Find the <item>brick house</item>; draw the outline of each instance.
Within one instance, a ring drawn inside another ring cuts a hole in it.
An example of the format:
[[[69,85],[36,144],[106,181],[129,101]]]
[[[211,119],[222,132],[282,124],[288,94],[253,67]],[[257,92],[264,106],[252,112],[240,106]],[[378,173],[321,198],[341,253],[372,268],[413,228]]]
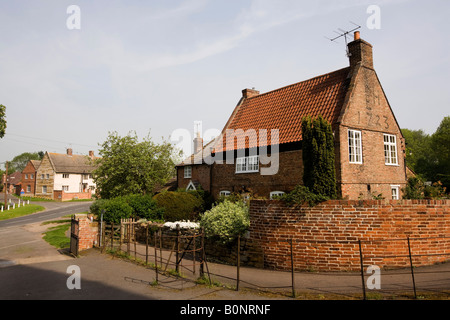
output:
[[[26,166],[22,171],[22,188],[24,192],[24,196],[33,196],[35,195],[36,185],[36,176],[37,170],[41,162],[40,160],[29,160]]]
[[[373,61],[372,45],[360,38],[359,32],[355,32],[355,39],[348,44],[349,54],[349,66],[317,77],[262,94],[253,89],[245,89],[241,98],[222,131],[222,135],[204,147],[199,135],[194,142],[194,154],[177,166],[177,179],[179,188],[195,189],[199,186],[208,191],[215,197],[232,193],[251,194],[256,197],[269,198],[273,195],[290,191],[297,185],[303,183],[302,144],[301,122],[303,117],[308,115],[314,117],[320,115],[331,123],[335,140],[335,165],[338,193],[344,199],[370,199],[380,194],[387,199],[401,199],[401,189],[406,185],[405,143],[399,126],[374,68]]]
[[[90,161],[95,158],[93,151],[89,151],[89,156],[83,155],[74,155],[72,149],[67,149],[67,154],[51,153],[46,152],[36,172],[36,181],[35,196],[62,201],[76,199],[90,199],[95,192],[96,186],[92,177],[92,172],[95,168]]]

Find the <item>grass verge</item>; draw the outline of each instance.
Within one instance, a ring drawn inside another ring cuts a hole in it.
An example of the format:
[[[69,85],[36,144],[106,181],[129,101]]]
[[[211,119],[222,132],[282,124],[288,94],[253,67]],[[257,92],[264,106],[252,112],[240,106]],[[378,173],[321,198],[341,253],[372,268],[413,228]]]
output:
[[[44,233],[43,239],[51,245],[59,249],[70,248],[70,238],[66,234],[69,229],[71,225],[71,220],[57,220],[55,221],[50,221],[43,224],[56,223],[61,224],[59,225],[51,227]]]
[[[29,204],[31,205],[22,206],[18,208],[7,210],[2,211],[4,212],[0,212],[0,220],[5,220],[19,217],[35,213],[44,210],[44,207],[37,205]]]

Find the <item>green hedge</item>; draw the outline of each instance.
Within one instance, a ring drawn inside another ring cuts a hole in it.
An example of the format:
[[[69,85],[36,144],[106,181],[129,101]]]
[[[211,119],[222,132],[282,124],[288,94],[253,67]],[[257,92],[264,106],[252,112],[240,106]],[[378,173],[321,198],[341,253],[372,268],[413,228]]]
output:
[[[164,208],[164,220],[172,222],[177,221],[188,220],[193,221],[197,220],[198,216],[202,209],[204,203],[201,196],[196,195],[190,192],[178,191],[165,191],[154,196],[153,198],[156,202],[158,206]]]
[[[153,221],[156,220],[163,220],[164,209],[158,206],[155,200],[153,200],[151,196],[143,195],[131,195],[127,196],[119,197],[111,199],[98,199],[90,206],[90,212],[100,216],[104,209],[103,219],[107,222],[120,223],[121,219],[135,218],[136,219],[145,219]]]

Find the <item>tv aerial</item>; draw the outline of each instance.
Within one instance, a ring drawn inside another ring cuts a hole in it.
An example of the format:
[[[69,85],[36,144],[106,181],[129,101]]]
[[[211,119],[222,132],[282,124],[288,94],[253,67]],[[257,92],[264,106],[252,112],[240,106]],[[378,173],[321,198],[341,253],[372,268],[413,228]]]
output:
[[[349,51],[348,50],[348,42],[347,37],[349,36],[351,40],[351,34],[355,31],[361,28],[361,26],[355,23],[350,21],[350,23],[356,26],[356,27],[350,30],[344,30],[340,28],[338,28],[338,31],[334,31],[334,32],[339,35],[333,38],[324,37],[327,39],[335,43],[338,43],[337,40],[343,37],[345,41],[346,49],[346,54],[348,58],[350,55]]]

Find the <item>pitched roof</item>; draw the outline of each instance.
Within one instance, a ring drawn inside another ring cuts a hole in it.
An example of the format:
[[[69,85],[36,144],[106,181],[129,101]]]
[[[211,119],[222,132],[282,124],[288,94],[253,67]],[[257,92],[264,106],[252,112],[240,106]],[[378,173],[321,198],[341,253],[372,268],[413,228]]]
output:
[[[39,166],[40,166],[41,162],[40,160],[30,160],[30,161],[36,170]]]
[[[55,153],[48,153],[49,158],[53,165],[56,172],[61,173],[90,173],[96,168],[90,163],[91,157],[84,155],[71,155]]]
[[[345,98],[349,81],[350,68],[348,67],[272,91],[244,99],[236,108],[222,132],[223,138],[218,140],[224,144],[216,144],[215,152],[240,149],[236,142],[232,145],[226,145],[226,130],[233,130],[242,129],[243,133],[235,132],[238,139],[248,137],[245,148],[256,146],[266,146],[271,144],[271,129],[279,129],[279,144],[302,141],[301,126],[302,118],[307,115],[314,117],[321,115],[332,124],[338,120]],[[259,139],[259,129],[267,129],[267,144],[263,139]]]

